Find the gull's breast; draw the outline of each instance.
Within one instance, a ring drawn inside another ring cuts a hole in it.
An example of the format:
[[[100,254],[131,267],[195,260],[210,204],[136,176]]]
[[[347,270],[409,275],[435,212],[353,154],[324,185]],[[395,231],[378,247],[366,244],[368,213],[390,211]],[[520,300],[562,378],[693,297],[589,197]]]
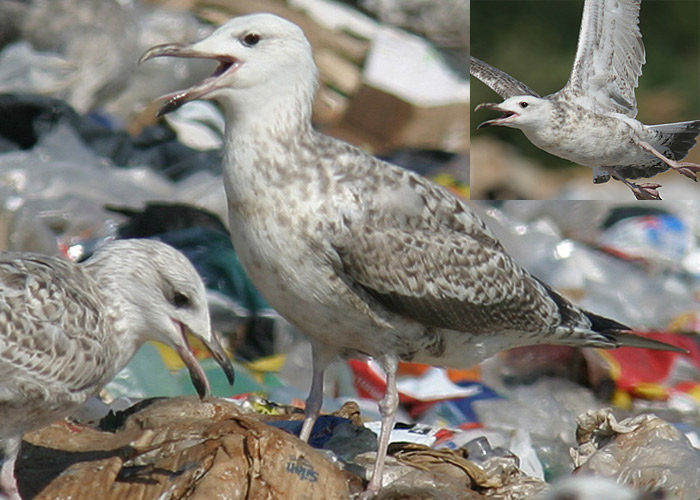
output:
[[[642,131],[641,123],[620,115],[606,115],[595,113],[574,105],[562,116],[543,127],[523,131],[533,144],[549,153],[577,164],[590,167],[601,166],[627,165],[635,161],[639,151],[635,140]]]

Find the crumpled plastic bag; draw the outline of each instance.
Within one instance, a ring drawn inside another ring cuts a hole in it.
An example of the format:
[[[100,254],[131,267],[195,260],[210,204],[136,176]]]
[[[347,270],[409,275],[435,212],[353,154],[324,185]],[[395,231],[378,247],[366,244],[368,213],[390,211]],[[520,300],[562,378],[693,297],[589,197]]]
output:
[[[651,414],[644,414],[618,421],[609,407],[598,411],[590,411],[579,416],[577,432],[578,447],[571,450],[571,454],[577,469],[577,473],[589,473],[613,478],[622,483],[639,488],[651,490],[661,489],[669,494],[671,498],[682,500],[697,500],[700,489],[700,450],[694,448],[683,434],[671,424]]]

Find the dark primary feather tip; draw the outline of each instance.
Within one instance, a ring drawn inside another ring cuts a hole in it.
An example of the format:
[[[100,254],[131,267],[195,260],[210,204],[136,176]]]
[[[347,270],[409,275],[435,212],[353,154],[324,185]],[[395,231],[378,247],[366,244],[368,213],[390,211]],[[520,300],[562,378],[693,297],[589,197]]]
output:
[[[586,311],[585,315],[591,322],[591,329],[609,338],[616,347],[634,347],[685,353],[690,353],[687,349],[676,346],[660,341],[632,333],[632,329],[629,327],[612,319]]]
[[[631,331],[632,329],[626,325],[609,318],[595,314],[589,311],[585,311],[584,313],[591,322],[591,329],[597,332],[603,333],[610,332],[620,332]]]
[[[643,336],[625,332],[618,332],[611,335],[618,347],[633,347],[657,350],[663,350],[688,354],[690,353],[687,349]]]

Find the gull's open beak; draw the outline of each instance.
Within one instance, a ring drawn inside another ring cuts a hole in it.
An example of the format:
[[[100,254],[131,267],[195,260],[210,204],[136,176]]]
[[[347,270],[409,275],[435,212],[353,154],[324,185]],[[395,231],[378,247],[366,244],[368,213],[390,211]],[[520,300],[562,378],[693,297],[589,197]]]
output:
[[[479,124],[476,129],[482,129],[494,125],[504,125],[508,122],[510,118],[519,116],[518,114],[512,111],[503,109],[496,103],[483,103],[476,106],[475,111],[482,109],[487,109],[496,111],[504,113],[502,116],[494,119],[488,120]]]
[[[220,366],[224,372],[230,385],[233,385],[235,380],[235,373],[231,361],[223,347],[216,332],[212,331],[211,339],[210,342],[203,342],[215,360]]]
[[[177,325],[180,329],[182,340],[175,348],[188,369],[194,386],[200,398],[210,397],[211,391],[209,382],[202,368],[194,354],[187,337],[188,330],[186,326],[180,322],[176,321]],[[233,386],[235,375],[232,364],[217,336],[213,331],[209,341],[202,336],[195,334],[204,344],[225,373],[230,384]]]
[[[240,65],[240,61],[229,55],[218,54],[206,49],[207,38],[191,44],[175,43],[158,45],[147,50],[139,59],[139,64],[156,57],[172,57],[191,58],[212,59],[220,62],[214,73],[199,84],[186,90],[179,91],[159,97],[158,100],[163,102],[157,114],[158,118],[177,109],[187,102],[203,98],[208,94],[222,87],[219,83],[222,76],[230,74],[236,71]]]

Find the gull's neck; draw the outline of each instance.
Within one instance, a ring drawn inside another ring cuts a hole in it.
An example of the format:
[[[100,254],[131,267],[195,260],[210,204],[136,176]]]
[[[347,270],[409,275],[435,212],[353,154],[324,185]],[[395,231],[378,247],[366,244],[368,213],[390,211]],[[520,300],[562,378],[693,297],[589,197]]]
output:
[[[131,301],[125,295],[125,291],[131,285],[129,276],[124,265],[103,254],[102,256],[95,255],[82,265],[84,269],[96,282],[105,307],[104,315],[106,324],[113,325],[113,333],[105,337],[105,342],[112,343],[109,347],[116,358],[114,366],[125,366],[144,342],[141,335],[144,328],[136,323],[140,321],[143,312]]]
[[[224,105],[226,121],[226,138],[228,143],[232,145],[257,139],[261,140],[270,141],[306,134],[311,128],[311,120],[314,90],[300,85],[296,88],[289,88],[282,92],[274,92],[275,86],[265,94],[256,94],[252,91],[242,92],[231,102]]]
[[[297,179],[295,172],[303,168],[303,162],[295,162],[301,150],[312,141],[314,133],[311,122],[313,95],[308,92],[297,92],[277,96],[267,100],[250,100],[240,99],[236,106],[226,106],[226,130],[224,156],[225,185],[229,201],[261,197],[277,187],[292,183]]]

